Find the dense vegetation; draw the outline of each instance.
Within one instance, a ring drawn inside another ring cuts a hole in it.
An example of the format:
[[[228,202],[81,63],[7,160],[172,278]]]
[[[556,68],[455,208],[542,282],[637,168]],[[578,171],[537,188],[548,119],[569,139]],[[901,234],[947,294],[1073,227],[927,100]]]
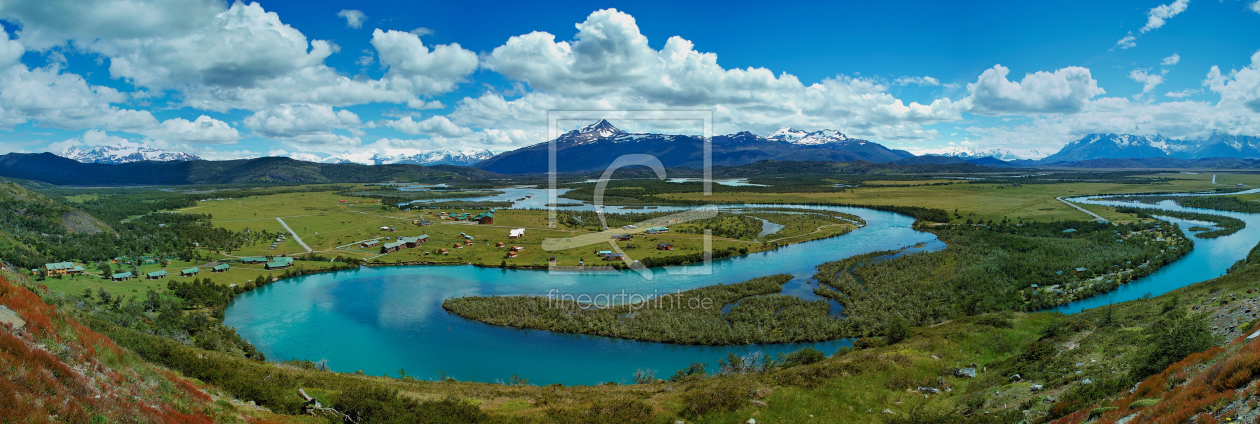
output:
[[[1198,208],[1247,213],[1260,213],[1260,203],[1243,200],[1235,196],[1224,195],[1206,196],[1171,195],[1123,195],[1101,198],[1100,200],[1137,202],[1153,204],[1168,200],[1171,200],[1184,207]]]
[[[1187,253],[1193,246],[1176,227],[1158,223],[1116,225],[1094,222],[1069,222],[980,225],[950,225],[932,230],[949,246],[941,251],[894,256],[894,252],[877,252],[828,263],[819,267],[817,294],[834,299],[845,306],[846,325],[853,334],[886,332],[888,325],[900,318],[916,325],[927,325],[957,316],[1009,310],[1039,310],[1108,291],[1124,283],[1148,274]]]
[[[573,299],[561,297],[521,296],[462,297],[447,299],[442,306],[456,315],[492,324],[579,334],[587,334],[667,343],[712,345],[797,342],[829,340],[841,337],[841,320],[829,316],[830,306],[826,301],[806,301],[794,296],[777,295],[783,284],[791,279],[791,275],[773,275],[734,284],[710,286],[639,301],[632,303],[609,305],[607,299]]]
[[[1200,232],[1193,235],[1196,237],[1208,239],[1230,235],[1244,228],[1245,222],[1235,218],[1218,215],[1189,212],[1173,211],[1162,210],[1154,211],[1132,207],[1123,206],[1121,207],[1116,207],[1116,211],[1120,213],[1133,214],[1139,218],[1148,219],[1153,218],[1152,214],[1195,221],[1214,222],[1218,228],[1213,230]]]

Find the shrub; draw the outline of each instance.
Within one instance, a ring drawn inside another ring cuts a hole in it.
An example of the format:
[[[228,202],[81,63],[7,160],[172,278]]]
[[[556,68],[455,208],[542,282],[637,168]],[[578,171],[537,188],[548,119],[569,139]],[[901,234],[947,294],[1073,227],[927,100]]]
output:
[[[757,396],[757,391],[752,382],[744,379],[730,378],[720,378],[711,380],[703,384],[697,384],[690,387],[682,394],[681,399],[684,404],[684,414],[695,418],[713,413],[730,412],[747,405]]]

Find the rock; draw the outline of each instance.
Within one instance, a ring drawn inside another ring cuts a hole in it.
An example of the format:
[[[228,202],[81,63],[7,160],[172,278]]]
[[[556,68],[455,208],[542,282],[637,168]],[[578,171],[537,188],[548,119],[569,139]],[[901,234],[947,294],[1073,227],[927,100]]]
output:
[[[918,392],[928,394],[935,394],[940,393],[940,390],[935,388],[929,387],[918,387],[917,390]]]
[[[1082,379],[1081,384],[1085,385],[1088,384],[1092,384],[1092,380],[1087,378],[1083,380]]]
[[[756,420],[752,418],[750,418],[747,422],[746,420],[746,424],[756,424]]]
[[[948,388],[949,386],[946,380],[943,376],[938,376],[937,381],[938,386]]]
[[[1130,422],[1138,416],[1138,413],[1135,413],[1120,419],[1116,421],[1116,424],[1126,424]]]
[[[14,330],[22,329],[25,326],[26,322],[18,316],[16,312],[0,304],[0,325],[7,324],[11,325]]]
[[[1042,401],[1046,403],[1053,403],[1058,401],[1052,396],[1047,396],[1042,399]]]
[[[1010,380],[1012,383],[1022,381],[1022,376],[1018,373],[1011,376]]]
[[[896,414],[892,411],[888,409],[886,409],[882,411],[882,413],[891,415],[895,415]]]
[[[976,368],[965,368],[955,371],[955,377],[964,378],[976,378]]]
[[[766,407],[769,405],[765,402],[760,400],[752,400],[751,403],[756,406],[761,407]]]
[[[684,421],[680,420],[677,420],[673,423],[676,424],[685,424]]]
[[[1042,390],[1044,386],[1037,384],[1034,384],[1030,385],[1030,391],[1033,392],[1037,392]]]

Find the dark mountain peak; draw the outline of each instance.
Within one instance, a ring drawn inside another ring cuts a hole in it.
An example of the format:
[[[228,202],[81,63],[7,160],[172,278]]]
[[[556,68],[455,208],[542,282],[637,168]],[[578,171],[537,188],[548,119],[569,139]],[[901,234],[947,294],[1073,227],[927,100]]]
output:
[[[625,132],[617,128],[606,120],[602,119],[577,131],[581,134],[599,133],[602,137],[608,137],[619,134],[625,134]]]

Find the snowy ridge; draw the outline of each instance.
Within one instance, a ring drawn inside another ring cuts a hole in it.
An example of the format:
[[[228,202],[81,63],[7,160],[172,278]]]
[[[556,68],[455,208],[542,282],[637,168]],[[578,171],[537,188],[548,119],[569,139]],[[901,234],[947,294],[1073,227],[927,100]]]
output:
[[[170,151],[153,148],[139,143],[126,141],[116,146],[93,146],[86,148],[75,146],[67,147],[61,152],[60,156],[83,163],[119,164],[142,161],[187,161],[200,160],[197,156],[181,152]]]
[[[452,165],[469,166],[486,159],[493,157],[494,153],[488,150],[460,150],[438,151],[426,151],[411,149],[398,149],[381,152],[366,151],[358,152],[349,152],[331,156],[324,159],[319,159],[313,155],[303,154],[303,157],[291,156],[295,159],[308,160],[314,159],[323,163],[353,163],[367,165],[402,164],[426,165]]]
[[[931,149],[923,149],[911,151],[917,155],[928,155],[954,157],[966,159],[972,159],[990,157],[1005,161],[1019,160],[1024,159],[1045,156],[1036,150],[1030,150],[1023,156],[1017,154],[1009,150],[999,148],[987,149],[981,149],[973,147],[952,145],[946,147]]]

